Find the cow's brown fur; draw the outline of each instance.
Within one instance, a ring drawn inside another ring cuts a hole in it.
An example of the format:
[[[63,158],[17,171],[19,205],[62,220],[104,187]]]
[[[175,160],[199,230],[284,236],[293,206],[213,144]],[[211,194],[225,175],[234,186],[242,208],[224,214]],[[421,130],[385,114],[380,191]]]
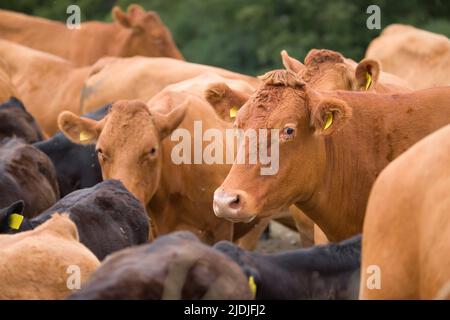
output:
[[[160,19],[157,13],[152,11],[146,12],[138,5],[134,4],[129,6],[126,14],[118,7],[114,7],[112,11],[115,23],[105,23],[93,21],[89,22],[83,22],[80,29],[70,29],[63,23],[4,10],[0,10],[0,33],[2,38],[42,51],[57,55],[73,62],[78,66],[91,65],[103,56],[118,56],[125,57],[137,55],[154,57],[163,56],[179,59],[184,59],[173,40],[170,32]]]
[[[345,91],[325,92],[320,93],[302,84],[295,74],[285,71],[275,71],[265,77],[266,82],[239,111],[236,121],[237,127],[245,130],[252,128],[280,128],[280,168],[275,176],[260,176],[259,171],[260,165],[234,164],[229,174],[217,192],[241,195],[240,210],[228,218],[234,221],[242,219],[246,221],[255,216],[264,217],[295,203],[322,229],[331,241],[344,239],[361,231],[367,201],[371,187],[376,177],[387,164],[423,137],[448,123],[450,115],[450,88],[439,88],[404,94],[387,94],[357,93]],[[329,114],[334,116],[333,124],[327,129],[323,127]],[[289,136],[282,130],[287,126],[295,129],[293,136]]]
[[[0,299],[63,299],[72,292],[68,287],[68,277],[72,275],[69,266],[75,266],[79,267],[82,285],[100,264],[97,258],[83,245],[79,241],[77,229],[74,223],[65,215],[55,214],[51,219],[33,230],[11,235],[0,235]]]
[[[382,64],[384,70],[406,80],[413,88],[418,89],[428,88],[436,86],[450,85],[450,40],[443,35],[433,33],[415,28],[411,26],[398,24],[394,24],[385,28],[379,37],[373,40],[368,47],[366,54],[366,58],[378,59]]]
[[[445,287],[450,278],[450,150],[450,124],[425,138],[416,144],[385,168],[377,179],[370,194],[363,231],[362,260],[360,298],[367,299],[422,299],[445,298]],[[380,267],[380,289],[371,289],[366,285],[372,273],[365,272],[371,264]]]
[[[17,93],[15,88],[14,87],[10,78],[10,73],[9,66],[5,61],[0,58],[0,104],[5,102],[11,98],[12,97],[17,97]]]
[[[94,65],[89,77],[85,82],[82,97],[82,113],[95,111],[98,107],[114,101],[125,99],[130,100],[136,99],[140,100],[147,101],[167,86],[173,84],[193,78],[206,73],[219,75],[225,79],[237,80],[230,86],[234,89],[245,90],[247,93],[251,88],[255,89],[261,82],[256,78],[233,72],[220,68],[198,64],[167,58],[155,58],[134,57],[130,58],[108,58],[102,59]],[[224,81],[217,78],[215,81]]]
[[[30,113],[34,116],[44,131],[49,135],[54,134],[57,130],[57,125],[56,120],[58,113],[64,110],[69,110],[76,113],[80,113],[80,94],[83,86],[83,82],[89,73],[89,67],[79,68],[75,68],[73,64],[61,58],[16,44],[12,42],[0,39],[0,56],[9,64],[11,79],[17,90],[18,94]]]

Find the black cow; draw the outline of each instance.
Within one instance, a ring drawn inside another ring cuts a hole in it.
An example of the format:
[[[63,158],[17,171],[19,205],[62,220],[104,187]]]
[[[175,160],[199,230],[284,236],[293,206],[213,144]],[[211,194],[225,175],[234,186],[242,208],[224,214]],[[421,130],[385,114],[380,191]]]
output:
[[[20,200],[24,200],[25,204],[25,210],[24,215],[29,218],[36,216],[54,204],[59,198],[59,192],[55,170],[51,162],[45,154],[33,146],[26,143],[21,139],[17,138],[4,138],[0,143],[0,208],[8,206],[15,201]]]
[[[248,284],[248,280],[237,264],[220,252],[200,242],[198,238],[186,230],[159,237],[152,243],[123,250],[112,255],[106,259],[79,291],[73,294],[70,299],[174,299],[252,299],[253,295]]]
[[[26,109],[20,100],[12,96],[7,102],[0,104],[0,140],[6,137],[16,137],[21,138],[28,143],[35,143],[44,140],[43,133],[33,117]]]
[[[248,277],[253,276],[256,286],[256,299],[357,299],[359,290],[361,236],[359,235],[339,243],[294,250],[278,254],[266,255],[246,251],[227,241],[220,241],[213,247],[222,252],[239,264]]]
[[[63,133],[59,132],[46,141],[36,143],[35,146],[46,154],[52,161],[57,173],[60,192],[62,197],[76,190],[91,187],[102,181],[102,177],[101,170],[95,150],[95,145],[89,145],[86,146],[72,143]],[[106,114],[111,106],[110,104],[101,108],[94,113],[88,113],[82,116],[100,121]]]
[[[9,216],[4,216],[0,223],[0,230],[6,230],[9,234],[33,229],[48,220],[55,213],[69,213],[69,218],[77,225],[80,241],[88,248],[101,260],[111,253],[133,245],[137,245],[147,242],[149,235],[149,219],[143,205],[117,180],[106,180],[93,187],[79,190],[68,195],[38,216],[32,219],[24,219],[19,229],[15,230],[9,227]]]

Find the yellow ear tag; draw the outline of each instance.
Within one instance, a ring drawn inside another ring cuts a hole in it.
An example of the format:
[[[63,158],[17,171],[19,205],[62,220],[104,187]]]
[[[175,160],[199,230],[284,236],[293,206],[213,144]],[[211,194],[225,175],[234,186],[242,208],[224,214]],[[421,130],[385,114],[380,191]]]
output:
[[[333,114],[331,113],[329,113],[325,124],[324,126],[324,130],[327,130],[331,125],[333,121]]]
[[[255,298],[256,295],[257,287],[253,276],[250,276],[248,280],[248,282],[250,290]]]
[[[85,131],[81,131],[79,137],[79,141],[82,142],[87,141],[87,140],[91,139],[91,137],[89,133]]]
[[[366,82],[365,89],[367,91],[371,85],[372,83],[372,77],[367,71],[365,74],[366,78]]]
[[[8,224],[10,228],[17,230],[19,229],[23,221],[24,217],[25,216],[18,214],[14,213],[10,215],[9,218]]]
[[[230,118],[235,118],[237,114],[238,110],[238,108],[236,107],[232,107],[230,110]]]

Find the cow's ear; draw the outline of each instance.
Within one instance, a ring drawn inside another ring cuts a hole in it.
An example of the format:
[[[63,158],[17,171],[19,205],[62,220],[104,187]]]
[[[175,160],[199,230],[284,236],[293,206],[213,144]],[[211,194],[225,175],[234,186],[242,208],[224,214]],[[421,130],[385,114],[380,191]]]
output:
[[[15,213],[18,214],[23,214],[24,209],[25,205],[24,201],[23,200],[19,200],[11,204],[7,209],[8,213],[11,214]]]
[[[180,124],[183,120],[185,116],[187,108],[187,103],[190,101],[187,101],[166,114],[163,114],[153,110],[150,111],[152,115],[154,123],[159,133],[160,141],[166,137],[172,133]]]
[[[67,137],[73,142],[79,144],[95,144],[101,132],[103,126],[104,120],[96,121],[92,119],[84,118],[78,116],[68,111],[63,111],[58,117],[58,124],[59,128],[64,134]]]
[[[296,59],[289,56],[286,50],[282,50],[281,53],[282,60],[283,64],[286,69],[294,72],[295,73],[300,73],[305,67],[301,62]]]
[[[244,265],[243,270],[246,276],[247,276],[249,288],[252,293],[254,298],[256,298],[258,291],[258,289],[261,285],[261,277],[259,272],[257,269],[250,266]]]
[[[24,201],[22,200],[18,200],[10,205],[9,207],[5,208],[0,211],[0,230],[3,232],[12,229],[17,230],[20,228],[24,218],[23,219]]]
[[[205,99],[212,105],[218,115],[224,120],[229,121],[233,121],[236,116],[237,112],[240,108],[243,105],[247,102],[250,96],[247,92],[235,90],[231,89],[228,85],[222,82],[212,83],[205,89],[204,94]]]
[[[320,101],[317,105],[313,107],[312,112],[312,124],[315,129],[315,133],[326,136],[330,135],[339,130],[348,122],[352,115],[352,109],[344,101],[337,99],[332,98],[328,98]]]
[[[138,4],[130,4],[127,9],[127,13],[132,16],[141,15],[146,13],[144,8]]]
[[[128,19],[130,26],[130,28],[132,28],[133,33],[138,34],[144,31],[145,27],[143,24],[143,20],[142,17],[145,16],[152,18],[156,14],[152,12],[146,12],[145,9],[141,6],[137,4],[132,4],[128,6],[127,13]]]
[[[124,12],[123,12],[119,6],[114,6],[114,8],[112,10],[113,19],[126,28],[130,28],[131,26],[130,17]]]
[[[367,91],[375,87],[376,83],[378,82],[380,71],[380,64],[378,61],[371,59],[363,59],[358,65],[355,71],[355,76],[357,83],[358,90],[363,91]]]

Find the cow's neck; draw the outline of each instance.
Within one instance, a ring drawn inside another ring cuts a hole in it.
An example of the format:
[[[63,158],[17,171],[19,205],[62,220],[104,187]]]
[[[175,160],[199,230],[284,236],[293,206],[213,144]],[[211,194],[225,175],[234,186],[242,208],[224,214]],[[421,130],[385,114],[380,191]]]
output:
[[[164,142],[164,156],[160,182],[156,192],[147,206],[149,212],[155,224],[159,234],[164,234],[178,230],[188,230],[192,232],[205,242],[212,244],[220,240],[232,240],[232,224],[224,219],[215,217],[212,207],[213,192],[220,184],[227,172],[223,165],[207,165],[203,164],[193,165],[176,165],[171,162],[170,153],[174,144],[167,139]],[[199,177],[202,177],[201,182]]]
[[[106,52],[104,55],[113,56],[120,56],[124,57],[128,56],[122,50],[129,50],[129,40],[132,35],[132,30],[121,27],[116,23],[110,25],[109,29],[107,31],[114,45],[105,46]],[[112,43],[109,40],[108,43]]]
[[[382,106],[375,108],[370,106],[366,108],[364,105],[353,106],[353,115],[349,122],[342,130],[323,140],[323,148],[324,159],[323,176],[311,197],[305,202],[297,203],[298,207],[304,211],[325,233],[330,241],[339,241],[361,232],[366,207],[371,188],[379,172],[395,157],[397,152],[390,150],[386,145],[386,137],[390,134],[386,131],[385,122],[386,112]]]

